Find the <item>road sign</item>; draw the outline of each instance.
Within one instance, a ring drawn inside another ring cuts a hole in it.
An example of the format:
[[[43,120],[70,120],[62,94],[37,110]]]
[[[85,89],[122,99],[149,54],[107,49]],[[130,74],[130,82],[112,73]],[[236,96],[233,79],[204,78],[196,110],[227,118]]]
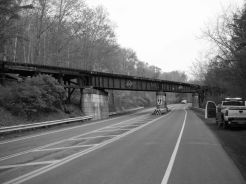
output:
[[[157,105],[162,105],[162,96],[158,96],[157,101]]]
[[[128,80],[126,84],[127,87],[130,88],[131,88],[133,84],[131,80]]]

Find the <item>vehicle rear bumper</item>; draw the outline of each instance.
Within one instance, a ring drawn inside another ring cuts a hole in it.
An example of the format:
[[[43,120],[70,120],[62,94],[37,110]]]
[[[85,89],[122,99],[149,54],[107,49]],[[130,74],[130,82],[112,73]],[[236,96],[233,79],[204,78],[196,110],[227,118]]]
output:
[[[237,118],[239,117],[235,118],[236,117],[232,118],[228,118],[228,124],[239,125],[246,125],[246,118]]]

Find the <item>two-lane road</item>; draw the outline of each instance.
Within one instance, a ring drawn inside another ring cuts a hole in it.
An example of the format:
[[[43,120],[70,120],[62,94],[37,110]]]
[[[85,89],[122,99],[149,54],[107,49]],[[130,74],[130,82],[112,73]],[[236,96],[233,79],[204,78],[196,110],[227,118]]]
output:
[[[0,142],[1,155],[0,160],[0,183],[56,183],[111,184],[148,184],[185,183],[189,184],[206,183],[231,183],[236,184],[245,182],[236,166],[228,156],[216,138],[201,120],[191,111],[187,109],[187,105],[173,105],[173,110],[165,116],[155,116],[151,115],[151,110],[146,111],[80,126],[68,128],[64,129],[16,139]]]

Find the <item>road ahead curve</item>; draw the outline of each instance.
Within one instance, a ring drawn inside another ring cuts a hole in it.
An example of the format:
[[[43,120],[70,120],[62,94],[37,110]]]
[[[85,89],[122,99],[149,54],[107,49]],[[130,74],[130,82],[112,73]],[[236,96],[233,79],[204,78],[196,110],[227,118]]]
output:
[[[219,183],[232,184],[245,183],[241,174],[233,162],[225,152],[217,139],[200,119],[191,111],[187,109],[187,105],[174,105],[173,109],[169,114],[162,116],[156,116],[150,115],[151,111],[146,111],[101,122],[62,131],[50,133],[45,135],[33,136],[29,138],[0,142],[1,153],[0,162],[0,183],[55,183],[112,184],[161,184],[172,183],[176,184]]]

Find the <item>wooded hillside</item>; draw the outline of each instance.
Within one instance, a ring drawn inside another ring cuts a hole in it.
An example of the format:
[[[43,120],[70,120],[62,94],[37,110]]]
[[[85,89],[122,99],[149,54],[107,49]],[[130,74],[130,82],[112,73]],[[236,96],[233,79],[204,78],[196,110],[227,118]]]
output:
[[[160,68],[139,60],[135,51],[130,48],[123,48],[118,44],[115,29],[116,25],[111,21],[106,10],[101,6],[93,8],[89,7],[84,0],[4,0],[0,2],[0,59],[9,61],[66,67],[80,69],[114,73],[144,77],[187,82],[187,77],[185,73],[176,71],[172,72],[162,72]],[[139,106],[147,106],[155,104],[155,94],[142,92],[128,92],[122,91],[114,92],[110,91],[110,109],[115,110]],[[176,94],[170,94],[169,99],[174,103],[176,98]]]
[[[207,26],[204,32],[204,38],[208,40],[212,43],[212,49],[207,53],[205,58],[194,63],[193,69],[194,77],[200,81],[197,82],[210,86],[222,88],[224,92],[223,96],[231,96],[233,97],[238,96],[246,98],[246,5],[242,8],[232,10],[228,6],[228,10],[218,17],[214,25]]]

